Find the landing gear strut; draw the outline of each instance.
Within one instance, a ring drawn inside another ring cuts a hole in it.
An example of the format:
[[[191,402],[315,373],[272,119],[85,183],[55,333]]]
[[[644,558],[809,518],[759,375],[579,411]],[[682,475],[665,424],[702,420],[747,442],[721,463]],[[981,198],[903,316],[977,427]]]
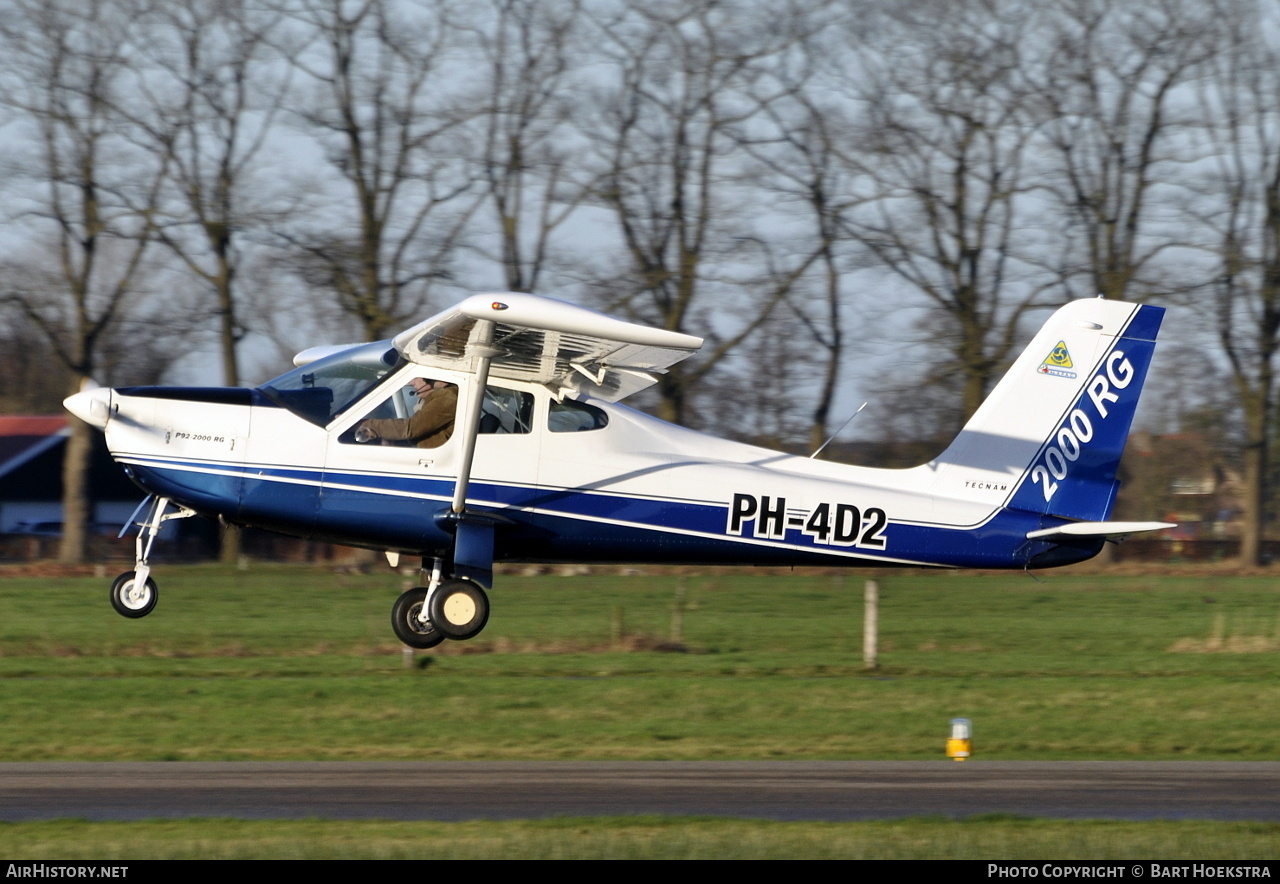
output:
[[[397,599],[392,610],[392,627],[397,637],[410,648],[425,649],[434,647],[446,639],[465,640],[472,638],[482,631],[487,622],[489,614],[489,602],[483,589],[473,581],[462,578],[443,579],[442,560],[436,559],[431,570],[429,585],[408,590]]]
[[[158,600],[158,586],[150,577],[149,557],[151,549],[163,523],[168,520],[186,518],[196,515],[195,511],[175,504],[176,512],[167,513],[171,501],[167,498],[156,498],[149,495],[136,509],[119,534],[122,538],[132,524],[136,524],[139,530],[135,543],[135,570],[123,572],[113,582],[110,589],[110,599],[113,607],[120,615],[133,619],[144,617],[153,610]],[[143,521],[134,521],[149,504],[150,508]]]

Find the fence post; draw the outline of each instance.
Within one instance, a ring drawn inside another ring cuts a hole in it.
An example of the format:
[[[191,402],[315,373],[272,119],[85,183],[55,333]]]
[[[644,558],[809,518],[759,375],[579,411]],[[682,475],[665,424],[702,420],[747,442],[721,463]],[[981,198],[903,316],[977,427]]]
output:
[[[863,651],[864,667],[869,670],[878,668],[877,658],[878,622],[878,582],[874,580],[866,580],[864,590],[864,624]]]

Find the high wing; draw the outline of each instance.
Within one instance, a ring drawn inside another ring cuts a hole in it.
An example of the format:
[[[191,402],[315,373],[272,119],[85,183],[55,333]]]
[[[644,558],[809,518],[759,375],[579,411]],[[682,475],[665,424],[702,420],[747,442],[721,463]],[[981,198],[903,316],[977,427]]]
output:
[[[394,337],[393,345],[408,360],[422,365],[476,372],[479,360],[487,357],[491,376],[544,384],[559,398],[566,393],[584,394],[613,403],[653,384],[668,367],[692,355],[704,344],[701,337],[634,324],[555,299],[524,293],[477,294]]]
[[[478,434],[483,392],[490,376],[544,384],[560,399],[569,391],[612,402],[650,386],[667,367],[693,354],[703,344],[702,338],[630,323],[554,299],[523,293],[477,294],[393,338],[393,346],[412,363],[473,373],[474,379],[458,422],[461,454],[451,507],[455,525],[455,542],[452,556],[454,573],[491,586],[495,522],[491,515],[469,511],[466,504]]]

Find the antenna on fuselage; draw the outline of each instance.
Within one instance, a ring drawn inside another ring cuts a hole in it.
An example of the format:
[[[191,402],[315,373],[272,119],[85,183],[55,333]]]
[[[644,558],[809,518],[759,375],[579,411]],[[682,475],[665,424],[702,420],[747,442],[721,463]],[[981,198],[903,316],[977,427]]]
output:
[[[837,437],[840,432],[844,430],[861,411],[867,406],[868,402],[864,402],[819,448],[810,455],[810,459],[814,459]]]

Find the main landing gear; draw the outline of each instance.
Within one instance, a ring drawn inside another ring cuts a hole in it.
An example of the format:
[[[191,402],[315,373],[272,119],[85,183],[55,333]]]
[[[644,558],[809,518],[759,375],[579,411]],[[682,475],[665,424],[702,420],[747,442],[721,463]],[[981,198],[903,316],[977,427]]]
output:
[[[444,641],[446,636],[436,628],[425,612],[429,593],[427,587],[416,587],[405,592],[396,600],[392,610],[392,627],[397,637],[405,644],[412,648],[423,649],[434,647]]]
[[[476,582],[463,578],[442,579],[442,563],[437,559],[432,569],[429,586],[410,589],[397,598],[392,610],[392,627],[398,638],[411,648],[426,649],[436,646],[446,639],[467,640],[479,634],[487,623],[489,612],[489,603],[486,593]]]
[[[111,583],[110,598],[113,608],[122,616],[133,619],[144,617],[153,610],[158,600],[158,586],[150,577],[149,555],[156,536],[165,521],[190,517],[196,515],[195,511],[175,504],[176,513],[166,512],[171,504],[170,499],[148,496],[137,508],[119,534],[122,538],[132,524],[136,524],[139,529],[135,544],[135,569],[122,573]],[[146,516],[142,521],[134,522],[138,514],[150,505]]]

